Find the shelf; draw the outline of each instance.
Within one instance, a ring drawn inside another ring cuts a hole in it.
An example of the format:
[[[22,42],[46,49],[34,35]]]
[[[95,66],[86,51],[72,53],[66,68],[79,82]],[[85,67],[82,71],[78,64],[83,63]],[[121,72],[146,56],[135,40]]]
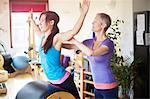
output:
[[[74,70],[74,73],[80,74],[80,71]]]
[[[94,96],[94,93],[89,92],[85,91],[82,91],[86,94],[92,96]]]
[[[85,80],[83,80],[83,82],[91,84],[94,84],[93,81]]]
[[[81,89],[79,91],[81,99],[85,99],[86,96],[89,96],[91,98],[89,99],[94,99],[94,93],[90,92],[89,93],[86,89],[88,88],[86,88],[86,84],[89,84],[94,85],[93,81],[90,80],[91,78],[92,80],[91,76],[92,78],[92,73],[88,71],[85,71],[85,68],[82,67],[86,67],[84,65],[84,61],[83,57],[77,57],[76,56],[77,60],[75,60],[75,65],[78,65],[74,67],[80,67],[78,66],[79,64],[81,68],[80,69],[76,68],[74,70],[74,80],[76,84],[77,88]],[[89,80],[87,80],[88,78]]]
[[[92,73],[90,72],[84,71],[84,74],[92,75]]]

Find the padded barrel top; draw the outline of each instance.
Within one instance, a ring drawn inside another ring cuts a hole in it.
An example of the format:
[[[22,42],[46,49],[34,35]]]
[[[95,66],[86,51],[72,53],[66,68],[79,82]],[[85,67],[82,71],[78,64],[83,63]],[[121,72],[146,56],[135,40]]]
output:
[[[56,92],[63,91],[65,90],[59,88],[52,85],[47,82],[43,81],[32,81],[34,82],[30,82],[27,84],[17,93],[16,98],[17,99],[47,99],[45,98],[52,94]]]

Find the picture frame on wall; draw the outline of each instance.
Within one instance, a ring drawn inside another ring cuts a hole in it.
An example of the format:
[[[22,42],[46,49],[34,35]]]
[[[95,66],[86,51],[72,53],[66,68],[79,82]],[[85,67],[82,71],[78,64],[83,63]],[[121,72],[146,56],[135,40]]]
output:
[[[134,29],[135,33],[135,45],[144,46],[149,46],[150,44],[149,45],[150,41],[150,36],[148,35],[150,35],[148,26],[150,25],[148,25],[150,20],[149,21],[150,16],[149,15],[149,11],[145,11],[141,12],[135,13],[135,25],[134,23],[135,27]]]
[[[145,33],[145,44],[146,46],[150,46],[150,33]]]
[[[144,36],[145,26],[145,15],[143,14],[137,14],[137,25],[136,38],[136,45],[144,45],[144,37],[143,34]]]
[[[143,31],[136,31],[136,45],[144,45],[144,44]]]

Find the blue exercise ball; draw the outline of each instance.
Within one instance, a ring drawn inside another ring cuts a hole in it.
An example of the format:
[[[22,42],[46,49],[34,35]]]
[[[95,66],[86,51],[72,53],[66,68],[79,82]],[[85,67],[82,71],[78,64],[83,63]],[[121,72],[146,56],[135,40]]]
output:
[[[17,56],[13,57],[12,61],[13,59],[12,63],[13,67],[18,70],[22,70],[26,69],[29,65],[29,59],[25,56]]]

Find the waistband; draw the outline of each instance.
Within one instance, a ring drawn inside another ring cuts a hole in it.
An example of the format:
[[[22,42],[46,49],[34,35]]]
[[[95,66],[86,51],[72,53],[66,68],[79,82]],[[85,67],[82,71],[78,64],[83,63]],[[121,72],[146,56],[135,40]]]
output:
[[[57,80],[48,80],[53,84],[59,84],[63,83],[69,76],[70,74],[67,70],[65,74],[61,79]]]

